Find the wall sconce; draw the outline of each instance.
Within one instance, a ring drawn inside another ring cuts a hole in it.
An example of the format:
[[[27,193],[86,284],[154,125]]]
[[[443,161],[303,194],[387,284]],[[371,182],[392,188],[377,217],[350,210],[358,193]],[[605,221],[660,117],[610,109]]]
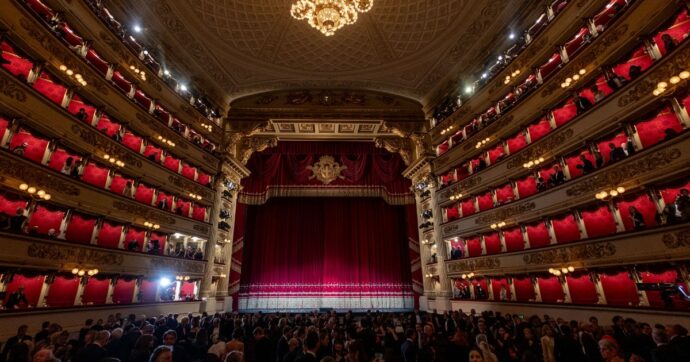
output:
[[[512,72],[511,75],[507,75],[504,81],[504,84],[508,84],[510,82],[511,78],[513,78],[520,74],[522,72],[519,69]]]
[[[160,228],[160,225],[158,224],[154,224],[150,222],[146,221],[144,224],[144,226],[150,229],[152,229],[156,230]]]
[[[559,269],[557,268],[549,268],[549,273],[556,276],[567,275],[565,274],[571,273],[575,271],[575,268],[572,266],[566,266],[568,267],[563,267]]]
[[[476,149],[478,149],[480,148],[490,141],[490,137],[485,138],[485,139],[478,142],[477,143],[475,146]]]
[[[193,199],[200,200],[202,199],[202,196],[192,193],[189,193],[188,196]]]
[[[472,278],[476,275],[472,272],[468,274],[462,274],[461,277],[463,279],[467,279]]]
[[[75,74],[73,70],[69,69],[68,67],[64,65],[59,65],[59,70],[63,72],[70,77],[74,79],[72,80],[78,83],[82,86],[87,86],[87,82],[83,79],[82,75],[78,73]]]
[[[674,85],[678,84],[682,80],[687,80],[690,76],[690,71],[685,70],[681,72],[677,75],[670,77],[668,83],[664,81],[659,82],[656,89],[652,92],[654,96],[658,96],[666,92],[667,88],[669,84]]]
[[[118,167],[124,167],[125,165],[125,163],[124,162],[119,160],[114,157],[104,153],[103,158],[104,159],[109,162],[109,163]]]
[[[617,188],[606,191],[602,191],[596,194],[595,193],[595,198],[599,200],[604,200],[612,198],[624,193],[627,190],[623,187],[619,186]]]
[[[539,157],[539,158],[532,160],[523,164],[523,168],[525,168],[529,169],[540,164],[544,162],[544,158],[543,157]]]
[[[211,126],[213,125],[202,123],[201,126],[208,131],[211,132],[213,127]]]
[[[159,141],[171,147],[175,147],[175,143],[170,140],[167,139],[159,135],[157,138]]]
[[[449,198],[451,201],[456,200],[462,199],[463,195],[462,193],[456,193],[458,194],[451,195]]]
[[[441,135],[443,135],[448,132],[449,132],[453,129],[454,129],[455,126],[453,125],[450,126],[440,132]]]
[[[188,276],[176,276],[176,280],[179,281],[186,281],[190,280],[190,277]]]
[[[575,74],[570,77],[566,78],[564,82],[562,83],[561,84],[561,88],[566,88],[570,87],[571,83],[577,82],[581,77],[583,75],[587,72],[584,68],[577,71],[579,72]]]
[[[51,199],[51,195],[47,193],[43,190],[42,189],[38,189],[25,183],[23,183],[19,185],[18,189],[27,193],[31,196],[38,199],[42,199],[46,201],[50,200]]]
[[[140,69],[133,65],[130,65],[130,70],[131,70],[139,76],[142,80],[146,81],[146,75],[144,71]]]
[[[85,275],[92,276],[98,275],[99,271],[98,269],[91,269],[87,270],[74,267],[71,271],[72,275],[76,275],[81,277]]]
[[[504,228],[502,227],[506,226],[506,222],[502,221],[501,222],[492,224],[490,225],[491,229]]]

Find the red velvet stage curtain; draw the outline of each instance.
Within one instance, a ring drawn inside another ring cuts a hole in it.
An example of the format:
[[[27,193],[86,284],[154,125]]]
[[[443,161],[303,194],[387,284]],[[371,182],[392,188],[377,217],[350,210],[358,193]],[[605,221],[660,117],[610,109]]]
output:
[[[614,234],[617,232],[617,226],[613,214],[607,205],[603,205],[593,208],[589,208],[580,212],[588,238],[593,238],[602,237]]]
[[[48,146],[48,141],[38,137],[33,136],[30,132],[21,129],[19,132],[13,135],[9,143],[9,148],[12,152],[18,147],[26,144],[23,155],[23,157],[38,163],[42,162],[44,156]]]
[[[688,15],[688,11],[684,9],[678,14],[671,25],[667,29],[656,34],[653,38],[654,42],[658,47],[662,55],[666,55],[667,51],[661,38],[663,34],[667,34],[671,36],[677,44],[685,40],[690,32],[690,18]]]
[[[550,133],[552,131],[551,126],[549,121],[546,117],[542,117],[541,119],[529,125],[527,129],[530,136],[531,143],[533,143]]]
[[[249,206],[247,210],[246,230],[240,291],[240,309],[313,309],[321,307],[344,309],[411,309],[413,304],[405,207],[392,206],[377,198],[272,198],[265,205]]]
[[[552,110],[552,114],[555,121],[557,128],[565,124],[577,116],[577,109],[572,98],[568,98],[565,102],[562,103],[559,107]]]
[[[639,298],[636,289],[635,284],[627,271],[613,271],[609,272],[604,272],[599,274],[606,299],[608,305],[619,306],[637,306],[639,302]]]
[[[550,245],[550,236],[547,228],[544,221],[539,221],[534,223],[526,225],[526,233],[528,237],[530,245],[530,248],[537,248],[544,247]]]
[[[641,45],[631,53],[630,57],[626,61],[622,62],[612,68],[614,72],[628,80],[632,79],[629,74],[630,68],[633,66],[639,66],[643,72],[655,62],[652,58],[648,53],[644,45]]]
[[[133,300],[136,281],[134,278],[130,279],[126,278],[118,278],[116,283],[114,286],[112,299],[114,304],[127,304],[132,303]]]
[[[36,232],[39,234],[46,235],[52,229],[54,232],[59,233],[61,223],[65,215],[65,211],[44,206],[38,204],[30,217],[26,227],[27,233],[35,227],[37,227]]]
[[[580,234],[578,225],[574,215],[572,214],[567,214],[562,216],[553,218],[551,220],[552,225],[557,242],[560,244],[572,242],[580,239]]]
[[[83,121],[90,125],[93,120],[95,112],[96,112],[96,108],[91,105],[87,103],[77,94],[73,94],[69,104],[68,105],[67,110],[70,114],[75,115],[83,108],[87,115]]]
[[[81,179],[85,182],[100,188],[105,188],[108,176],[110,170],[107,168],[101,167],[92,162],[88,162],[84,167]]]
[[[247,205],[238,201],[236,206],[235,217],[235,224],[233,230],[233,240],[231,260],[233,264],[240,266],[242,265],[244,252],[244,243]],[[236,270],[235,268],[231,268],[229,279],[229,293],[233,298],[233,309],[237,310],[239,306],[238,297],[239,286],[241,275],[241,270]],[[413,212],[416,220],[416,208]]]
[[[17,197],[13,195],[0,194],[0,213],[4,213],[8,216],[15,216],[18,209],[22,209],[26,210],[27,204],[28,206],[28,201]]]
[[[140,137],[130,132],[125,132],[121,143],[128,148],[137,153],[140,153],[143,143],[143,139]]]
[[[524,241],[522,233],[521,227],[518,226],[513,228],[505,229],[502,231],[506,246],[507,252],[519,251],[524,249]]]
[[[527,146],[527,140],[524,132],[520,131],[518,134],[512,137],[506,141],[508,150],[511,155],[514,154]]]
[[[8,42],[2,41],[0,44],[1,57],[10,62],[7,64],[2,64],[2,67],[9,71],[13,75],[22,79],[26,81],[30,72],[33,67],[33,62],[27,58],[17,53]]]
[[[84,288],[81,300],[84,305],[101,305],[106,303],[107,294],[110,282],[110,279],[108,278],[99,279],[98,277],[89,277],[87,283]]]
[[[496,254],[501,253],[501,244],[500,237],[498,232],[494,232],[489,234],[484,235],[484,240],[486,248],[487,255]]]
[[[73,213],[66,228],[66,240],[84,244],[90,244],[93,232],[97,219],[76,213]]]
[[[46,307],[69,307],[74,306],[76,296],[79,283],[80,283],[80,278],[75,277],[71,276],[56,276],[53,282],[50,286],[46,298]]]
[[[464,200],[460,202],[462,214],[462,217],[466,217],[471,215],[475,213],[476,211],[473,198],[469,198]]]
[[[566,281],[569,288],[572,304],[595,304],[598,302],[598,298],[596,288],[589,274],[586,273],[582,274],[575,273],[577,274],[570,274],[566,276]]]
[[[499,205],[505,204],[514,201],[515,197],[513,190],[512,184],[508,183],[500,187],[495,190],[496,198]]]
[[[490,209],[494,207],[493,197],[491,191],[488,191],[483,194],[477,196],[477,202],[479,209],[479,211],[484,211]]]
[[[243,190],[241,194],[247,197],[265,195],[269,188],[278,189],[298,188],[343,189],[347,187],[353,189],[378,189],[382,187],[389,195],[411,197],[409,179],[402,178],[401,173],[406,167],[400,156],[376,147],[373,143],[365,142],[344,143],[334,142],[279,142],[277,147],[267,149],[262,152],[253,154],[246,166],[253,172],[249,177],[242,180]],[[312,171],[306,168],[316,162],[325,154],[333,157],[335,162],[347,167],[342,173],[343,179],[339,178],[326,185],[317,179],[312,177]]]
[[[110,118],[107,114],[103,113],[97,123],[96,128],[100,131],[106,134],[107,136],[112,137],[120,130],[122,126],[118,123]]]
[[[465,241],[467,245],[468,255],[468,257],[476,257],[481,256],[482,252],[481,242],[479,237],[478,236],[476,237],[466,238]]]
[[[643,216],[646,227],[652,227],[657,225],[656,214],[657,216],[657,208],[656,204],[649,194],[643,193],[645,194],[627,195],[616,202],[616,206],[619,211],[623,223],[626,230],[630,231],[635,229],[630,214],[630,207],[635,207]]]
[[[663,141],[667,138],[667,132],[671,131],[675,134],[683,133],[683,126],[674,113],[668,108],[664,108],[651,118],[635,123],[634,126],[637,132],[643,147],[647,148]]]
[[[25,287],[24,292],[30,305],[35,307],[37,305],[40,294],[45,278],[45,276],[41,275],[29,274],[25,275],[19,274],[14,274],[11,281],[6,286],[5,292],[6,293],[3,305],[6,303],[10,295],[16,291],[21,286]],[[19,307],[27,307],[23,303]]]
[[[506,278],[491,278],[491,286],[493,293],[494,300],[500,301],[500,293],[501,287],[504,287],[506,291],[506,299],[508,302],[511,298],[511,292],[510,287]],[[488,295],[488,289],[487,292]]]
[[[523,199],[537,193],[537,189],[536,184],[537,184],[537,180],[534,176],[530,175],[516,181],[516,185],[518,193],[520,199]],[[547,183],[547,178],[543,180]]]
[[[110,248],[118,248],[121,236],[123,229],[123,225],[108,222],[104,221],[99,231],[97,245]]]
[[[537,280],[540,290],[542,302],[551,303],[562,303],[565,299],[565,295],[562,287],[557,277],[553,276],[549,276],[545,277],[537,277]]]
[[[140,297],[139,301],[145,303],[151,303],[156,302],[156,295],[159,284],[157,280],[153,280],[143,279],[140,287],[139,294],[140,292]]]
[[[532,282],[531,277],[526,276],[522,277],[513,277],[513,284],[515,289],[516,299],[517,301],[524,302],[534,301],[536,297],[534,287]]]
[[[67,92],[67,88],[56,80],[47,72],[42,72],[33,85],[33,88],[57,105],[61,105],[64,98]]]

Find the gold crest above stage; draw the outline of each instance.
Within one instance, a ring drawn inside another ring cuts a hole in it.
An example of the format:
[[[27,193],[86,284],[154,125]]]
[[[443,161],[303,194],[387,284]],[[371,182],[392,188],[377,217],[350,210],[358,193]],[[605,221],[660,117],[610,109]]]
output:
[[[310,180],[315,178],[325,184],[329,184],[337,179],[344,179],[344,176],[340,174],[343,170],[347,169],[347,166],[341,166],[339,163],[335,162],[334,157],[325,155],[320,157],[318,162],[311,166],[307,166],[306,168],[312,171],[313,175],[309,177]]]

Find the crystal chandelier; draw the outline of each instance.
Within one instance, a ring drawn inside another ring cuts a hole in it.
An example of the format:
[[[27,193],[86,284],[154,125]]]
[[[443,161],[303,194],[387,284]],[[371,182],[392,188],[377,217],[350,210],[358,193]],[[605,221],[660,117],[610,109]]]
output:
[[[374,0],[298,0],[291,6],[291,14],[295,19],[300,20],[306,19],[311,26],[317,29],[327,36],[333,36],[335,31],[346,25],[354,24],[358,18],[358,13],[364,13],[369,11],[373,6]]]

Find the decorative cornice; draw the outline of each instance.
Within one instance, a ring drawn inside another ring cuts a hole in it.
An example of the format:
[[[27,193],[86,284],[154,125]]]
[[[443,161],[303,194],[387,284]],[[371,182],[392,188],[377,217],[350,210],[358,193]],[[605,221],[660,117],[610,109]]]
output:
[[[127,164],[141,169],[143,165],[140,158],[134,155],[122,145],[115,142],[109,138],[91,128],[78,124],[73,124],[71,127],[72,133],[76,135],[88,144],[93,146],[101,150],[106,154],[113,155]]]
[[[523,214],[532,210],[535,209],[536,205],[534,202],[529,202],[507,207],[499,210],[479,217],[475,219],[475,224],[489,224],[506,220],[508,218]]]
[[[70,246],[61,246],[34,242],[30,244],[27,250],[27,256],[31,258],[48,259],[52,261],[73,263],[98,266],[103,265],[122,265],[124,261],[124,256],[120,254]]]
[[[506,165],[507,169],[512,169],[517,167],[521,167],[524,163],[539,157],[543,157],[550,154],[552,150],[563,143],[567,140],[573,137],[574,133],[575,133],[573,129],[569,128],[562,132],[557,133],[541,142],[530,146],[513,155],[509,156],[510,158]]]
[[[404,163],[409,166],[413,160],[414,156],[414,147],[412,144],[412,140],[408,138],[394,137],[378,137],[374,139],[375,146],[378,148],[383,148],[392,153],[398,153],[401,157]]]
[[[687,248],[690,247],[690,229],[685,229],[670,233],[666,233],[662,236],[662,240],[665,246],[669,249]]]
[[[13,101],[20,102],[26,102],[27,98],[27,94],[17,85],[15,81],[11,80],[9,75],[5,72],[0,72],[0,94],[4,95],[5,97],[9,98]]]
[[[260,152],[268,148],[276,147],[278,143],[277,137],[273,136],[266,137],[260,136],[254,136],[250,137],[244,137],[241,141],[239,148],[239,158],[244,166],[249,160],[249,159],[254,152]]]
[[[472,259],[466,260],[454,261],[448,264],[448,272],[457,272],[474,271],[484,269],[495,269],[501,267],[501,263],[500,258],[494,257],[486,257],[482,258]]]
[[[149,207],[133,203],[115,200],[112,204],[112,206],[115,210],[126,211],[133,215],[146,219],[150,221],[168,225],[176,225],[176,220],[174,218],[154,209],[149,209]]]
[[[72,184],[61,179],[61,178],[33,167],[29,167],[23,162],[9,158],[10,157],[4,155],[0,160],[0,168],[4,176],[11,176],[29,184],[37,186],[48,190],[54,194],[62,194],[68,196],[80,196],[80,189]]]
[[[611,241],[599,243],[561,247],[543,251],[526,254],[523,257],[524,263],[528,265],[542,265],[560,263],[583,261],[594,259],[600,259],[612,256],[616,254],[617,250],[614,244]]]

